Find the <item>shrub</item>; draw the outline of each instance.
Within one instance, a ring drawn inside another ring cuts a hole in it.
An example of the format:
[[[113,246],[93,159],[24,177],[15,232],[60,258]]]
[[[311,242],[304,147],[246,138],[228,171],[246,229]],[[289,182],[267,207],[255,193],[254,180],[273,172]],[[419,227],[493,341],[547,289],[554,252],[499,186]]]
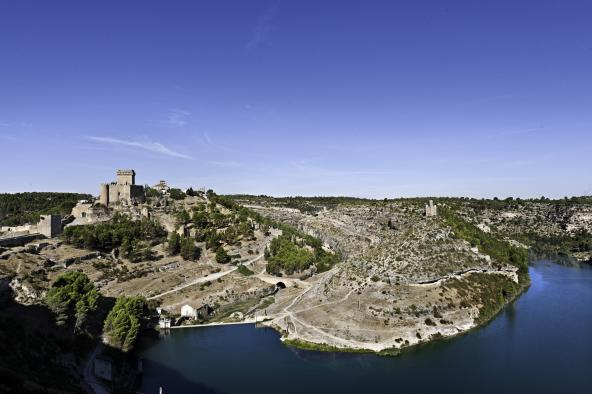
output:
[[[250,276],[254,274],[254,272],[252,271],[247,267],[243,265],[239,265],[237,271],[243,275],[246,276]]]
[[[216,261],[221,264],[226,264],[230,262],[231,258],[227,253],[223,247],[219,247],[217,251],[216,252]]]

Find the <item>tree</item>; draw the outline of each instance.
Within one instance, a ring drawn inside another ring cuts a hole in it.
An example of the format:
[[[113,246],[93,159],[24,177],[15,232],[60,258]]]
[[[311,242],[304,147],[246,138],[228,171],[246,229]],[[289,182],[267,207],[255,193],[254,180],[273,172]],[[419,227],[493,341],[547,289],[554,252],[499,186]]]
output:
[[[186,195],[184,192],[177,188],[170,188],[168,192],[170,197],[173,199],[178,200],[182,200],[184,199]]]
[[[158,197],[158,196],[162,195],[162,193],[156,189],[150,187],[146,185],[145,188],[145,196],[148,198]]]
[[[216,261],[221,264],[225,264],[229,263],[231,259],[230,257],[222,246],[218,248],[216,252]]]
[[[114,346],[119,348],[126,352],[132,349],[135,343],[141,324],[141,319],[143,316],[146,305],[146,300],[141,297],[124,297],[118,298],[114,306],[105,319],[103,331],[107,342]]]
[[[220,235],[219,235],[215,229],[210,229],[206,234],[205,236],[206,248],[212,250],[216,250],[221,247],[220,241],[221,239]]]
[[[184,260],[198,260],[201,254],[201,249],[196,246],[194,240],[189,237],[182,237],[180,244],[180,253]]]
[[[202,210],[195,210],[193,214],[193,219],[192,219],[195,226],[199,228],[205,228],[209,226],[210,224],[208,214]]]
[[[178,233],[176,232],[172,232],[168,240],[167,251],[169,255],[173,256],[179,254],[179,253],[181,249],[180,241],[180,237]]]
[[[88,315],[92,312],[96,310],[99,298],[99,294],[89,279],[84,273],[77,271],[72,271],[59,276],[47,293],[45,300],[48,306],[56,316],[56,324],[59,326],[66,326],[74,318],[74,327],[77,332],[84,329]]]
[[[184,209],[183,209],[176,213],[177,224],[182,225],[189,223],[191,220],[190,214]]]

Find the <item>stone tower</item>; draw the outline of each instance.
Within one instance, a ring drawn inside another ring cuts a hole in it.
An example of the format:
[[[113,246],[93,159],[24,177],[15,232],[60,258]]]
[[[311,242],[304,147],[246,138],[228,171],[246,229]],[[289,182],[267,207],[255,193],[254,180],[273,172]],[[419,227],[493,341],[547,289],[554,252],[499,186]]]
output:
[[[112,182],[108,184],[104,183],[100,185],[100,203],[108,207],[122,204],[127,205],[131,205],[145,202],[145,194],[144,187],[140,185],[135,185],[135,178],[136,172],[132,169],[118,169],[116,175],[116,182]]]
[[[108,207],[109,203],[109,185],[103,182],[100,186],[100,204],[105,205],[103,206]]]
[[[118,170],[117,171],[117,184],[120,185],[135,185],[135,171],[132,169],[120,169]]]
[[[425,216],[428,217],[433,217],[437,216],[437,205],[434,205],[433,200],[430,200],[428,205],[425,206]]]

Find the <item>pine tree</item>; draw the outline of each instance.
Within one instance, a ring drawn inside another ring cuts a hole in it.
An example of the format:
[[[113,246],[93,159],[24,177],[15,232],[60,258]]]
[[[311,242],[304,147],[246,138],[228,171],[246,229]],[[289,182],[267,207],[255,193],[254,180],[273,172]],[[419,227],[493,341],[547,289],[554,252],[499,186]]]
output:
[[[180,241],[180,235],[175,232],[173,232],[169,237],[167,250],[169,254],[171,256],[179,254],[181,248]]]

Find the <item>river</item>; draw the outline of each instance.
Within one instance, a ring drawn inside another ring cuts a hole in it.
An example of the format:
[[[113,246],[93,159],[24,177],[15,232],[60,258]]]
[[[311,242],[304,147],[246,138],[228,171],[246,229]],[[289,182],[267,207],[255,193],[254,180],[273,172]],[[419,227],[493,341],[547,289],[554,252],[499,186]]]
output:
[[[300,350],[282,345],[275,330],[247,325],[174,330],[145,351],[142,391],[147,394],[157,394],[160,386],[165,394],[174,393],[388,393],[428,392],[433,393],[500,393],[504,392],[569,393],[592,393],[592,270],[589,266],[576,268],[541,261],[530,267],[532,284],[528,291],[486,326],[450,340],[426,345],[395,357],[385,357],[367,354],[327,353]]]

